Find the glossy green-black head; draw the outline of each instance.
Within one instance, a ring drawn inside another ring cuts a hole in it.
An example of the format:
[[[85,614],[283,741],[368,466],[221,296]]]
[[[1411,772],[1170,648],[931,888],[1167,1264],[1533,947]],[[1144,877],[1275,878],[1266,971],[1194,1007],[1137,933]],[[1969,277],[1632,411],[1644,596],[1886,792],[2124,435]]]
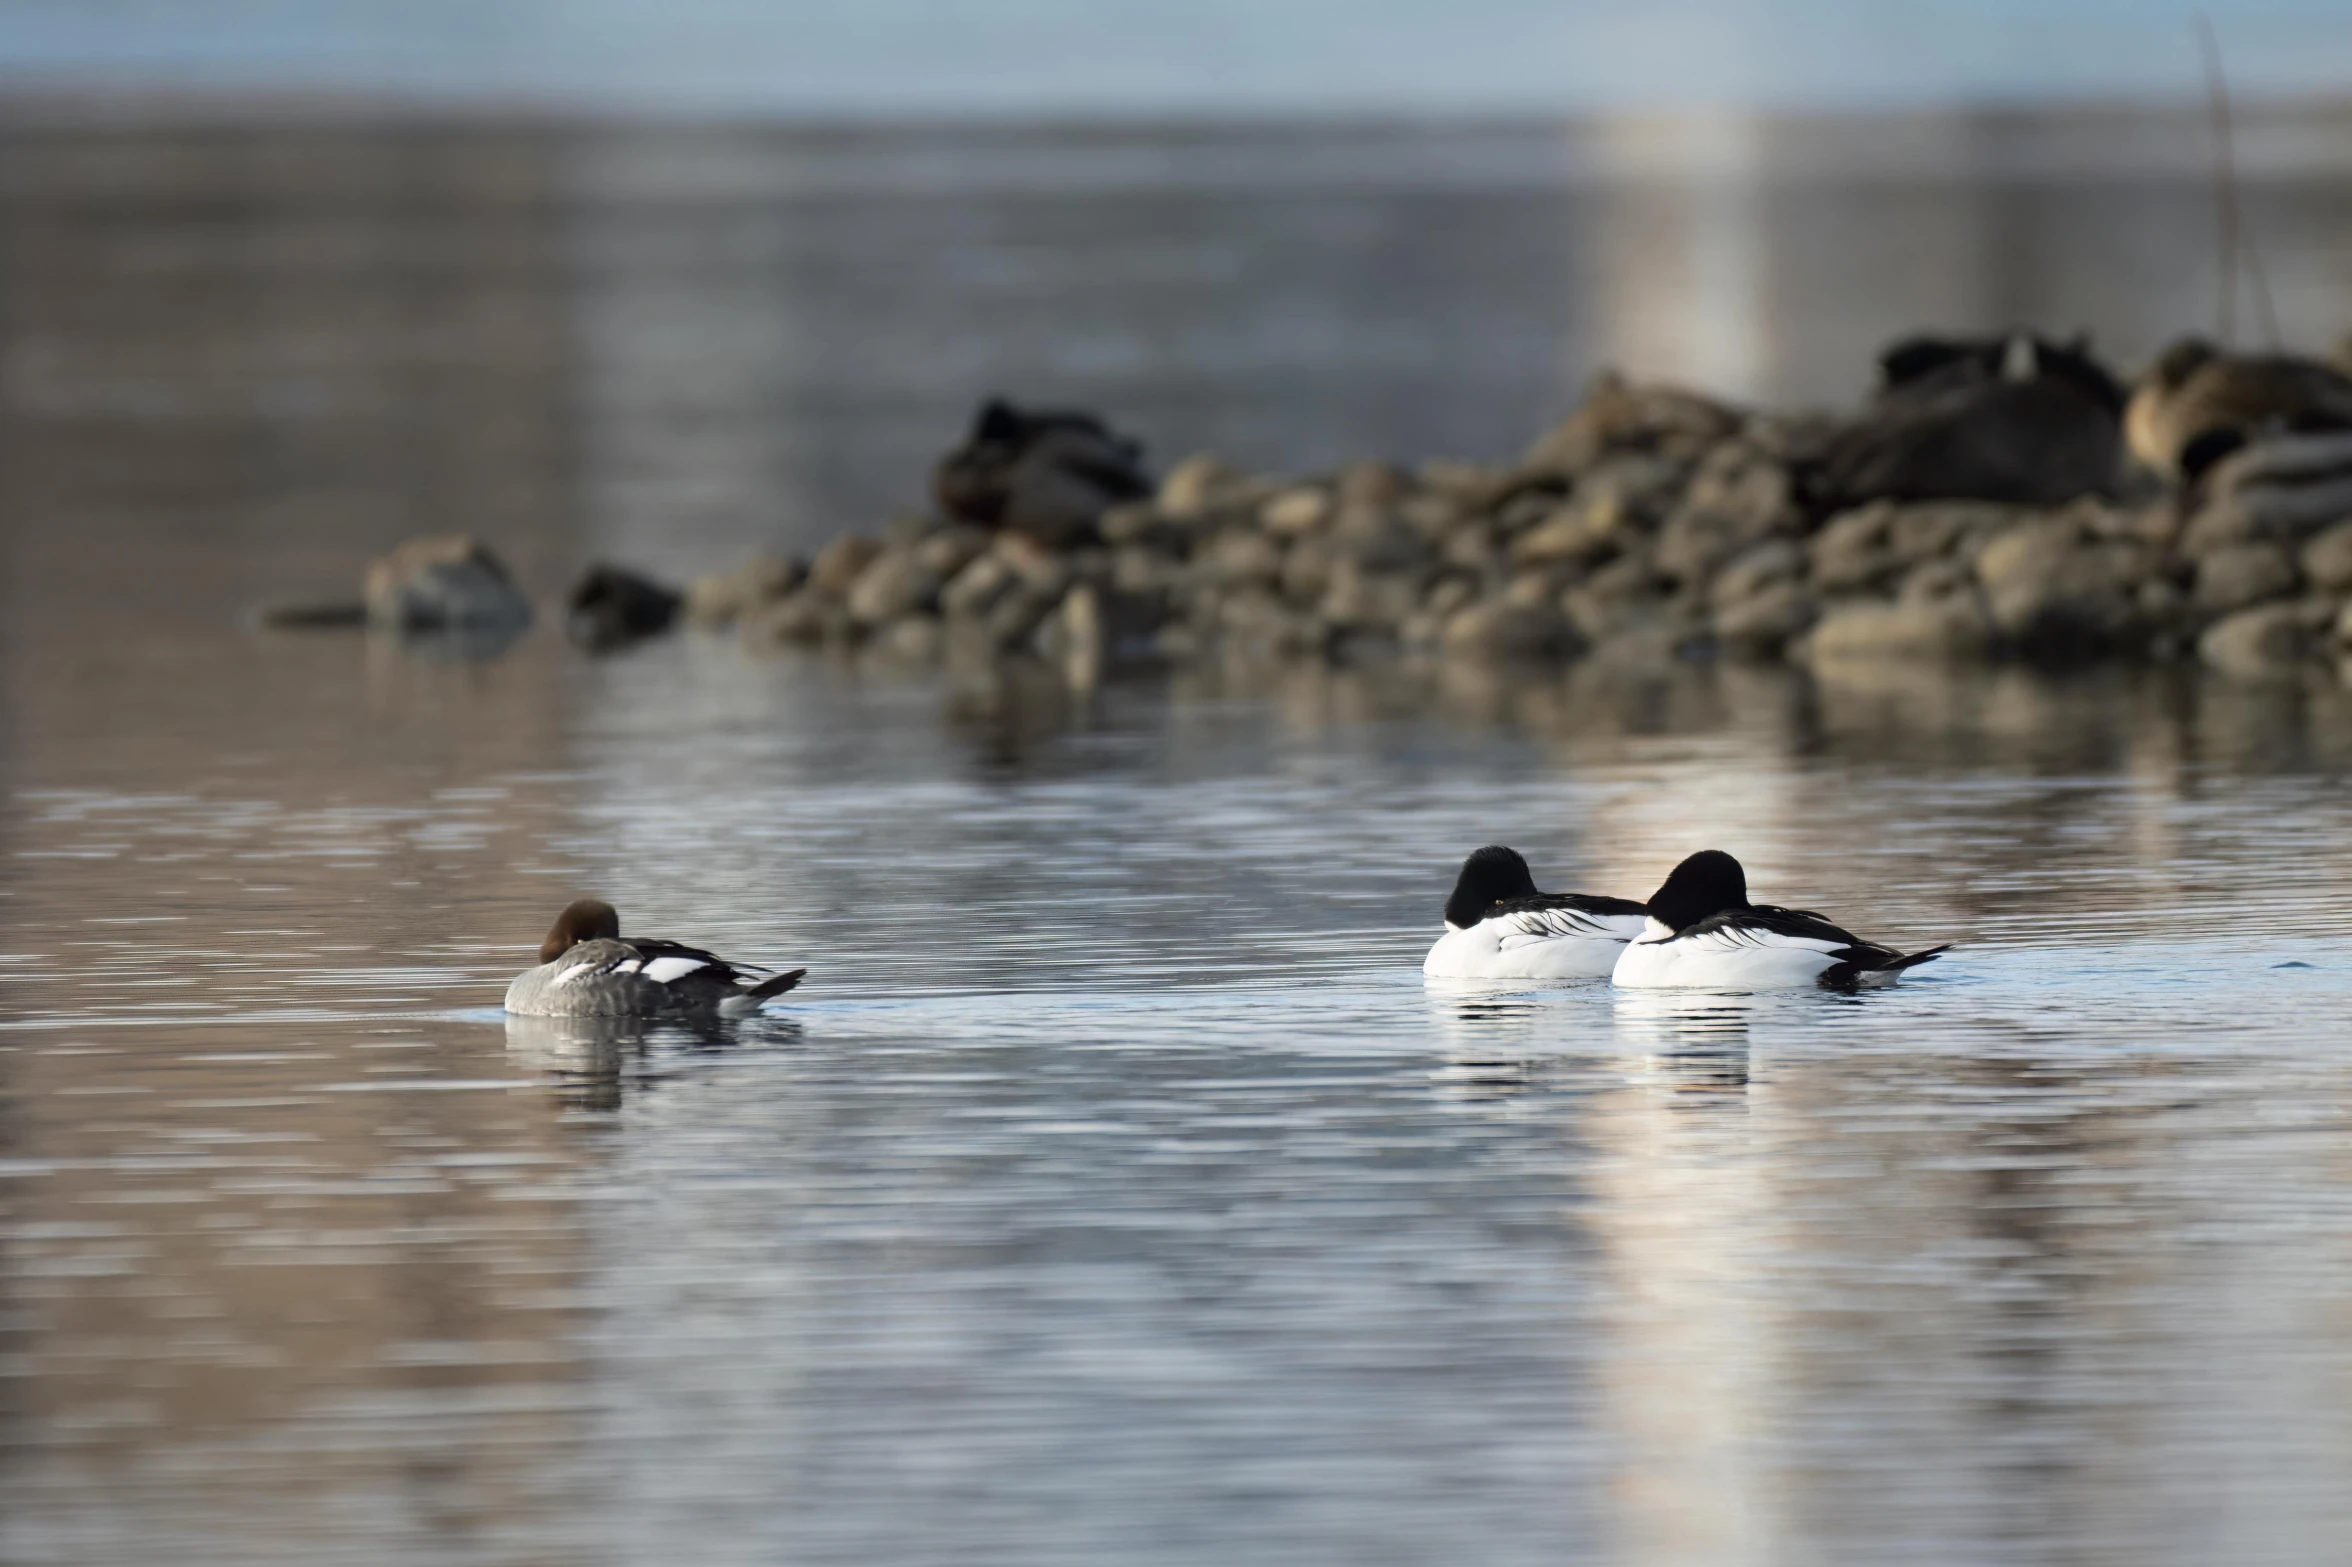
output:
[[[1649,915],[1671,930],[1680,931],[1716,913],[1748,907],[1744,870],[1733,856],[1717,849],[1697,852],[1680,863],[1647,903]]]
[[[1512,849],[1500,845],[1480,848],[1466,859],[1453,892],[1445,907],[1444,917],[1448,924],[1463,930],[1479,923],[1496,902],[1536,895],[1537,890],[1525,861]]]

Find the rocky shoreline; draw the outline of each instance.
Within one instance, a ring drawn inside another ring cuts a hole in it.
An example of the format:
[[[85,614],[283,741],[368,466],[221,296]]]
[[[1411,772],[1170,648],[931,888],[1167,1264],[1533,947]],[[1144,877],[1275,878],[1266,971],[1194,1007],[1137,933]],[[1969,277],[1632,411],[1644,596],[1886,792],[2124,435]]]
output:
[[[749,644],[865,648],[902,662],[1040,656],[1087,680],[1116,664],[1245,657],[1660,661],[2196,659],[2238,675],[2352,666],[2352,379],[2319,359],[2230,355],[2184,343],[2127,390],[2076,344],[2016,336],[1903,341],[1882,355],[1879,393],[1856,414],[1787,416],[1741,409],[1686,390],[1602,376],[1577,410],[1512,465],[1362,463],[1305,478],[1246,473],[1199,454],[1151,477],[1136,446],[1091,416],[989,406],[933,474],[933,509],[834,540],[808,560],[765,556],[677,591],[603,565],[573,595],[571,629],[589,646],[608,646],[685,623],[735,629]]]

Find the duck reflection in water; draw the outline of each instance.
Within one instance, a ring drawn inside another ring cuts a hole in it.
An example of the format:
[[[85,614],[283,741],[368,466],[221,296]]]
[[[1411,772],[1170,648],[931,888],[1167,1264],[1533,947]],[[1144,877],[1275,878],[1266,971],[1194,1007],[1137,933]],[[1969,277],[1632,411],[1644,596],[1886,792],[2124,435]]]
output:
[[[1543,1050],[1541,1021],[1551,1013],[1544,992],[1528,990],[1523,983],[1425,976],[1423,987],[1432,1000],[1432,1021],[1445,1046],[1445,1063],[1433,1074],[1447,1091],[1467,1101],[1492,1101],[1525,1093],[1535,1084],[1535,1058]]]
[[[504,1018],[509,1055],[544,1074],[573,1109],[616,1111],[629,1091],[648,1092],[697,1061],[707,1061],[749,1041],[786,1042],[800,1038],[801,1028],[794,1020],[763,1015],[742,1021],[711,1019],[660,1020],[605,1016],[550,1017],[509,1014]]]
[[[1642,1058],[1647,1071],[1671,1087],[1696,1093],[1744,1093],[1749,1081],[1750,1021],[1758,999],[1748,995],[1635,989],[1612,991],[1616,1038],[1625,1054]]]

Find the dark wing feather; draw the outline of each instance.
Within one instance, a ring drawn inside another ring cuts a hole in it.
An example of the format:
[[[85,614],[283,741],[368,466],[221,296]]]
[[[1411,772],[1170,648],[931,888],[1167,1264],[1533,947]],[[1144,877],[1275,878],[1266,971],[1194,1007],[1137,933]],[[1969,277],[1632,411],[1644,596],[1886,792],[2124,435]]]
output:
[[[1831,955],[1841,963],[1849,963],[1859,968],[1874,968],[1901,955],[1894,950],[1862,941],[1815,912],[1756,904],[1743,909],[1720,911],[1677,933],[1678,938],[1719,933],[1734,939],[1776,936],[1834,944]]]
[[[1595,915],[1646,916],[1647,905],[1638,901],[1596,895],[1539,893],[1526,897],[1496,901],[1489,911],[1489,917],[1500,914],[1541,910],[1567,910]]]
[[[764,973],[768,970],[733,964],[705,950],[666,940],[631,937],[626,942],[648,961],[663,958],[676,958],[694,961],[708,966],[714,977],[729,984],[751,973]]]
[[[1604,936],[1623,941],[1624,935],[1611,931],[1606,922],[1610,918],[1645,918],[1646,905],[1629,900],[1590,895],[1540,894],[1498,901],[1490,907],[1485,920],[1507,920],[1523,934],[1538,936]]]
[[[1678,937],[1719,932],[1735,939],[1772,935],[1838,944],[1827,954],[1835,961],[1818,979],[1823,988],[1852,989],[1865,973],[1906,969],[1935,959],[1949,948],[1943,945],[1907,956],[1896,949],[1860,940],[1815,912],[1759,905],[1717,913],[1678,933]]]

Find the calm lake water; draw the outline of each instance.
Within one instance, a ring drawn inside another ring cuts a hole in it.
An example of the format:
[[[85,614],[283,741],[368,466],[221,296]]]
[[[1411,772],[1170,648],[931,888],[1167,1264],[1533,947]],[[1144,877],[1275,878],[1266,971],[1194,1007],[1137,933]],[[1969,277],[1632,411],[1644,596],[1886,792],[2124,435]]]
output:
[[[1467,160],[1450,184],[1276,183],[1164,149],[1176,195],[1098,199],[1100,180],[857,186],[806,144],[751,138],[748,164],[666,134],[469,135],[23,132],[0,144],[0,515],[6,550],[0,818],[0,1557],[12,1563],[2217,1563],[2334,1563],[2352,1528],[2352,700],[2338,683],[2238,687],[2184,673],[1992,674],[1222,669],[1072,691],[1040,667],[938,673],[755,653],[706,637],[590,660],[544,624],[497,661],[242,629],[253,601],[347,583],[369,551],[426,526],[484,533],[543,594],[603,550],[673,574],[903,505],[975,387],[1032,388],[1109,405],[1165,454],[1205,441],[1298,467],[1356,451],[1508,451],[1565,402],[1608,338],[1571,258],[1631,243],[1618,202]],[[1886,940],[1961,946],[1890,995],[1745,998],[1427,988],[1417,970],[1460,855],[1495,839],[1525,850],[1545,885],[1640,896],[1688,849],[1733,848],[1763,897],[1821,907]],[[725,1032],[615,1035],[505,1020],[496,1003],[564,900],[606,894],[632,928],[813,969],[788,1006]],[[2188,226],[2197,193],[2161,184],[1906,195],[2074,217],[2126,197]],[[2352,207],[2325,182],[2269,191],[2327,273]],[[1804,348],[1790,325],[1779,389],[1861,381],[1861,349]],[[1885,267],[1839,343],[1922,301],[1916,276]],[[2095,303],[2155,338],[2176,302],[2161,279]],[[1818,188],[1855,247],[1886,237],[1868,191]],[[578,181],[627,164],[664,197]]]

